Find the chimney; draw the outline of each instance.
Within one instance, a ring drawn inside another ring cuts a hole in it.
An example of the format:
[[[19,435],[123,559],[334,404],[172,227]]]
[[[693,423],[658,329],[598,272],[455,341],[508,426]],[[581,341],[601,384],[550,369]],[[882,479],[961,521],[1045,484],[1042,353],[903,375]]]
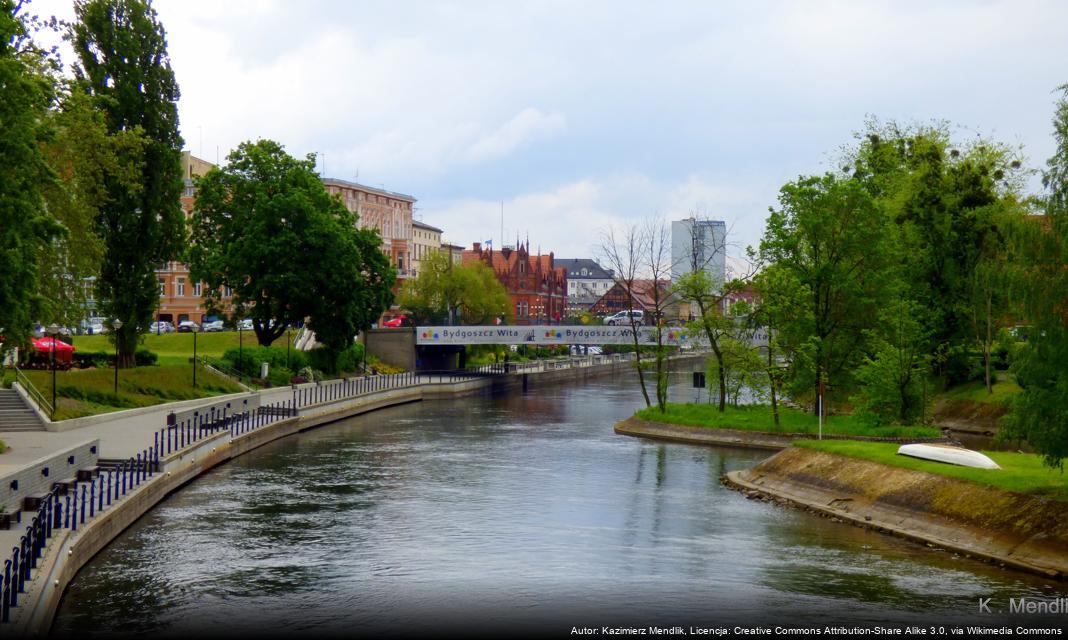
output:
[[[480,253],[481,253],[481,243],[479,242],[474,242],[473,245],[473,251]]]

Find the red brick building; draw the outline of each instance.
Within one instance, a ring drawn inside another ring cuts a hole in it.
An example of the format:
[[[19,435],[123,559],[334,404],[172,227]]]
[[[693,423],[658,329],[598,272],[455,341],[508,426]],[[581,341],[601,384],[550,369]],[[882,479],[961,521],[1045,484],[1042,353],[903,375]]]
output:
[[[625,286],[618,282],[589,308],[591,313],[598,316],[608,316],[624,310],[641,310],[645,312],[646,324],[651,324],[656,308],[656,292],[653,279],[634,280],[632,285],[633,295],[628,296]],[[673,323],[684,319],[687,311],[675,295],[671,293],[671,281],[662,279],[659,283],[659,295],[660,305],[666,321]]]
[[[546,255],[529,255],[529,241],[525,244],[518,244],[517,248],[505,247],[497,252],[491,248],[483,249],[480,243],[474,243],[472,249],[463,252],[461,261],[465,264],[481,261],[491,267],[511,298],[516,324],[524,325],[556,323],[564,316],[567,299],[567,272],[565,268],[555,265],[553,252]]]

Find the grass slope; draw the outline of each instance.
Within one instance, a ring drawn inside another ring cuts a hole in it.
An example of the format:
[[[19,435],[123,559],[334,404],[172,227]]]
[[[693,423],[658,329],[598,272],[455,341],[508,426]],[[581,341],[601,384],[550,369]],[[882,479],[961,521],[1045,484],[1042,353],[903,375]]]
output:
[[[898,445],[889,443],[822,440],[824,441],[800,440],[795,442],[795,446],[872,461],[889,466],[927,472],[985,485],[1012,492],[1043,495],[1061,501],[1068,501],[1068,475],[1044,465],[1040,456],[1034,454],[983,451],[1003,468],[999,470],[979,469],[923,460],[897,454]]]
[[[242,390],[236,384],[201,368],[197,374],[198,388],[192,388],[192,366],[187,363],[182,365],[168,364],[119,370],[119,395],[114,394],[114,369],[93,369],[62,371],[56,371],[57,420],[84,416],[175,401],[235,393]],[[25,372],[33,384],[47,400],[52,400],[52,371],[29,370]]]
[[[792,433],[815,434],[819,432],[816,417],[812,414],[785,407],[780,407],[780,426],[776,429],[770,406],[760,405],[733,407],[727,407],[725,412],[719,413],[717,405],[699,404],[682,404],[668,403],[666,413],[661,414],[655,407],[641,410],[636,414],[639,418],[650,421],[711,428],[734,429],[772,433]],[[899,426],[873,427],[850,415],[837,415],[828,417],[823,426],[823,433],[830,434],[875,437],[937,437],[942,433],[936,428],[917,426]]]

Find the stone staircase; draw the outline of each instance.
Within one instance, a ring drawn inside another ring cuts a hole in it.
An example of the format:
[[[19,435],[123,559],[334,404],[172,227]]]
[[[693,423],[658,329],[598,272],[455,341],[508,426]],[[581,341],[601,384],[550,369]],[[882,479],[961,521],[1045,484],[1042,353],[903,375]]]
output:
[[[23,431],[45,431],[45,426],[33,410],[15,389],[0,389],[0,432]]]

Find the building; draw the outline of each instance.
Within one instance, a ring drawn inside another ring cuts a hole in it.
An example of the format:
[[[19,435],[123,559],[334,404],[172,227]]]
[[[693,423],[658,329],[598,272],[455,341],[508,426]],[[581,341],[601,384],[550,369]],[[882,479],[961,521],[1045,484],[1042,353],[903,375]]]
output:
[[[447,243],[443,241],[442,248],[448,250],[453,264],[462,264],[464,248],[462,245],[458,245]]]
[[[333,178],[324,178],[322,181],[328,192],[339,195],[347,208],[358,216],[357,227],[377,230],[382,238],[382,251],[397,269],[398,282],[412,275],[413,221],[412,213],[416,199],[411,196]]]
[[[567,271],[567,314],[572,315],[586,311],[615,285],[614,273],[610,270],[606,270],[593,260],[581,259],[559,259],[555,261],[556,266],[563,266]]]
[[[590,312],[598,316],[608,316],[626,310],[643,310],[647,324],[652,324],[652,318],[656,315],[657,300],[659,296],[659,305],[666,323],[674,325],[683,323],[688,319],[689,309],[671,290],[671,281],[662,279],[657,283],[659,290],[654,289],[654,281],[646,279],[632,281],[632,295],[628,296],[627,289],[623,283],[617,282],[591,306]]]
[[[481,261],[491,267],[511,298],[516,324],[525,325],[558,323],[566,312],[567,288],[567,270],[555,264],[554,254],[532,256],[529,252],[529,241],[526,245],[517,243],[516,249],[507,246],[496,252],[492,248],[484,249],[476,241],[471,249],[463,252],[462,259],[464,264]]]
[[[193,320],[202,324],[207,316],[202,295],[204,283],[191,281],[188,265],[182,262],[172,261],[161,265],[156,274],[160,289],[160,297],[156,317],[156,321],[168,321],[176,325],[184,320]],[[181,158],[184,184],[181,200],[181,206],[187,219],[191,216],[195,202],[195,179],[208,173],[216,165],[191,155],[189,151],[184,151]],[[224,303],[230,296],[224,294]]]
[[[716,291],[722,291],[726,275],[726,222],[713,220],[701,220],[690,218],[671,222],[672,254],[671,278],[673,282],[696,268],[705,270],[711,279]]]
[[[412,226],[411,277],[417,277],[420,271],[421,261],[434,252],[440,251],[442,247],[441,235],[443,230],[419,221],[413,221]]]

